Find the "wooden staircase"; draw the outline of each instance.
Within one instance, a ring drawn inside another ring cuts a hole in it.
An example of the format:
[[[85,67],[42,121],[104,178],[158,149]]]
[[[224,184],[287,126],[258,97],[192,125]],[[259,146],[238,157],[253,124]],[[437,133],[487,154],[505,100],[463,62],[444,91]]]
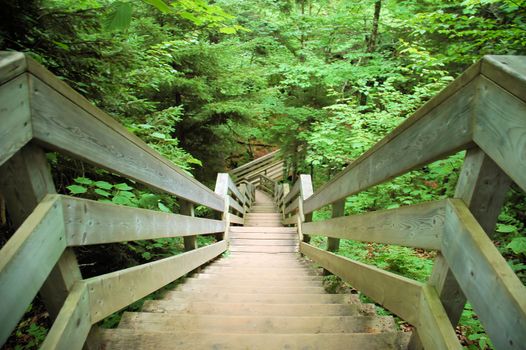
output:
[[[299,257],[297,228],[282,227],[277,210],[270,197],[256,190],[256,201],[246,219],[250,226],[230,228],[230,254],[218,259],[190,278],[161,300],[147,301],[141,312],[125,312],[118,328],[102,331],[100,349],[352,349],[400,349],[404,338],[397,332],[393,317],[376,316],[374,305],[361,303],[355,294],[328,294],[323,287],[320,271],[311,267],[310,263]]]

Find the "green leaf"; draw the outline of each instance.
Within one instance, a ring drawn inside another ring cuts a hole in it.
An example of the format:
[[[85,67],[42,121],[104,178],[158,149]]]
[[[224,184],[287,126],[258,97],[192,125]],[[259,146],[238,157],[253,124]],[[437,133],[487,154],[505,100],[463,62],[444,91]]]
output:
[[[144,2],[155,7],[159,10],[164,13],[168,13],[172,12],[172,10],[164,1],[160,0],[143,0],[143,2]]]
[[[148,193],[141,195],[139,201],[139,206],[142,208],[153,209],[158,208],[159,196],[154,194]]]
[[[143,258],[147,260],[150,260],[151,258],[151,253],[149,252],[143,252],[142,255]]]
[[[166,206],[161,202],[159,202],[158,205],[158,207],[161,211],[169,213],[172,213],[172,211]]]
[[[236,28],[232,27],[223,27],[219,29],[219,32],[226,34],[235,34],[237,32]]]
[[[133,190],[133,187],[130,187],[128,184],[124,183],[120,183],[115,185],[114,184],[114,189],[115,188],[119,190],[126,191]]]
[[[525,254],[526,256],[526,237],[517,237],[512,239],[512,240],[506,247],[510,249],[516,254]]]
[[[120,196],[121,196],[131,199],[131,198],[135,198],[135,194],[132,192],[126,191],[122,191],[117,194]]]
[[[132,203],[129,198],[122,196],[115,196],[112,198],[112,202],[119,205],[128,205],[132,204]]]
[[[112,189],[113,185],[105,181],[98,181],[94,183],[95,186],[102,189],[108,190]]]
[[[90,179],[85,177],[78,177],[74,179],[75,182],[79,184],[90,185],[94,184],[92,183],[94,182]]]
[[[516,231],[517,229],[516,227],[512,225],[498,224],[497,223],[497,227],[496,231],[500,233],[511,233]]]
[[[163,140],[167,138],[165,134],[158,132],[154,132],[149,135],[151,136],[159,139],[163,139]]]
[[[105,20],[105,28],[109,31],[124,30],[128,28],[131,22],[133,9],[131,3],[118,1],[112,4],[112,10],[107,16]]]
[[[102,189],[100,189],[98,188],[94,190],[94,192],[104,197],[106,197],[106,198],[111,196],[111,193],[108,192]]]
[[[87,188],[79,185],[69,185],[71,186],[67,186],[67,188],[70,192],[72,194],[81,194],[87,192]]]

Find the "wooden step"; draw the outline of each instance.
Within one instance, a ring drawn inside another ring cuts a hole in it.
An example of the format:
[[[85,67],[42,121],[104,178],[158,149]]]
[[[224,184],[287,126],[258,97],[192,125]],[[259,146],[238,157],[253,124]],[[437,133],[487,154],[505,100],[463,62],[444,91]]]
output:
[[[184,350],[207,349],[236,350],[272,350],[276,349],[341,350],[357,349],[362,350],[389,350],[400,349],[403,337],[397,332],[373,333],[357,333],[353,334],[345,333],[299,334],[247,334],[217,333],[213,334],[201,333],[173,332],[160,332],[125,329],[107,329],[100,332],[100,344],[99,349],[149,350],[153,349],[160,350],[173,349]]]
[[[246,220],[245,219],[244,224],[246,227],[266,227],[264,228],[271,227],[281,227],[283,226],[281,222],[279,221],[272,222],[268,221],[263,222],[259,221],[251,221]]]
[[[358,315],[360,307],[358,304],[286,304],[242,303],[201,302],[187,302],[183,300],[170,301],[164,300],[149,300],[144,303],[142,310],[144,312],[174,313],[183,314],[200,314],[215,315],[238,316],[250,316],[254,315],[261,316],[271,316],[275,315],[284,316],[349,316]]]
[[[231,238],[230,242],[230,246],[248,245],[249,246],[288,246],[293,245],[295,246],[299,244],[297,237],[294,239],[276,239],[278,240],[266,239],[262,240],[241,238]]]
[[[296,233],[297,235],[297,228],[293,227],[254,227],[238,226],[236,227],[231,227],[229,228],[229,232],[240,232],[265,233]]]
[[[299,250],[298,246],[232,246],[229,248],[231,252],[246,252],[267,253],[291,253],[298,252]]]
[[[272,239],[298,239],[298,233],[271,233],[273,232],[268,233],[262,232],[257,233],[247,232],[240,232],[234,231],[236,232],[229,231],[229,237],[231,240],[238,239],[255,239],[259,240]]]
[[[224,290],[229,288],[242,287],[284,287],[323,287],[322,281],[314,280],[273,280],[267,279],[263,280],[255,278],[253,279],[230,279],[225,281],[222,277],[217,277],[215,278],[189,278],[185,280],[185,285],[198,286],[205,286],[209,287],[213,290]]]
[[[216,288],[212,288],[213,285],[195,285],[181,284],[176,289],[177,291],[197,293],[202,293],[212,290],[219,290],[227,292],[249,294],[277,294],[275,293],[284,294],[321,294],[325,292],[324,288],[320,286],[314,287],[281,286],[264,287],[258,286],[259,287],[249,286],[235,286]]]
[[[350,294],[270,294],[234,293],[223,291],[209,291],[201,293],[196,293],[175,291],[171,291],[165,295],[164,300],[177,299],[185,299],[188,301],[203,301],[220,300],[221,302],[236,303],[259,303],[282,304],[286,303],[295,304],[331,304],[354,303],[358,303],[359,299],[356,295]]]
[[[241,275],[234,273],[209,273],[203,272],[196,275],[195,279],[214,279],[226,281],[245,281],[249,282],[254,281],[269,281],[269,283],[279,282],[286,281],[316,281],[321,282],[324,278],[320,275],[312,275],[304,276],[306,275],[286,276],[279,275],[271,276],[266,276],[264,280],[260,276],[252,274],[253,275]]]
[[[390,316],[312,316],[308,317],[298,316],[254,316],[198,315],[186,315],[166,313],[124,312],[118,328],[139,329],[149,331],[157,331],[166,332],[171,331],[188,332],[225,333],[235,331],[235,333],[270,333],[274,334],[315,333],[378,333],[392,331],[395,327],[394,319]]]
[[[293,268],[297,267],[312,268],[308,264],[297,261],[274,261],[270,260],[266,261],[242,260],[225,260],[223,261],[214,262],[212,266],[223,267],[237,267],[235,266],[244,267],[261,267],[263,266],[276,268],[281,267],[285,267],[283,268],[289,267]]]
[[[281,267],[268,267],[264,266],[260,267],[224,267],[211,265],[202,270],[203,272],[210,273],[225,273],[229,274],[252,275],[256,275],[260,277],[279,275],[286,276],[295,276],[299,275],[306,276],[317,275],[317,271],[309,267],[289,267],[285,268]]]

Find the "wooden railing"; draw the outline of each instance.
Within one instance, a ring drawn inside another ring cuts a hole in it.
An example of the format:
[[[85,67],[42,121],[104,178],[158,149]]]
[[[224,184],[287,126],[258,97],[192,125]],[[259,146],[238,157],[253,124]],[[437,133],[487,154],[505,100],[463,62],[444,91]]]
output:
[[[526,289],[490,240],[510,181],[526,190],[526,57],[506,56],[486,56],[382,140],[313,194],[309,176],[303,174],[289,192],[284,187],[276,190],[278,203],[284,214],[284,224],[297,224],[302,241],[299,251],[327,270],[337,275],[392,312],[417,328],[410,342],[410,348],[443,349],[461,349],[454,330],[467,299],[472,305],[497,349],[522,349],[526,343]],[[387,210],[344,216],[345,198],[463,149],[467,150],[454,198]],[[332,253],[338,246],[339,238],[439,250],[432,274],[425,284]],[[328,205],[332,205],[333,219],[311,222],[312,212]],[[328,252],[309,244],[309,235],[328,236]]]
[[[236,183],[240,183],[244,181],[255,185],[259,185],[260,175],[264,175],[273,180],[280,180],[283,176],[283,172],[284,160],[277,158],[280,150],[276,150],[254,160],[230,171],[231,176],[234,178]]]
[[[110,117],[97,108],[44,68],[23,54],[2,52],[0,56],[0,190],[6,202],[11,221],[18,229],[0,251],[0,344],[4,343],[35,296],[39,291],[54,322],[43,344],[42,349],[81,349],[93,324],[215,258],[227,249],[229,224],[241,224],[254,198],[254,187],[250,184],[234,185],[228,174],[219,174],[214,192],[162,157]],[[53,150],[98,166],[154,189],[177,197],[181,214],[171,214],[70,197],[56,194],[44,150]],[[185,241],[185,253],[126,269],[87,279],[82,278],[72,247],[117,242],[183,236]],[[223,234],[216,243],[197,249],[195,236],[207,234]],[[193,207],[196,203],[216,212],[218,219],[194,218]]]
[[[259,175],[258,187],[263,191],[272,196],[274,195],[275,188],[276,184],[276,181],[262,174]]]

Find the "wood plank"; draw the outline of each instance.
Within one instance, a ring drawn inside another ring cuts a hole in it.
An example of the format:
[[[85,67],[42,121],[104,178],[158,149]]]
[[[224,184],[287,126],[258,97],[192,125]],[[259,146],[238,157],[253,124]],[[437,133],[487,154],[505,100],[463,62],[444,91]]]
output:
[[[32,102],[31,106],[34,137],[48,146],[52,148],[115,172],[162,191],[167,192],[192,202],[204,205],[219,211],[223,211],[223,201],[208,188],[186,174],[174,164],[169,163],[159,155],[152,152],[148,145],[134,138],[121,125],[115,125],[111,118],[100,111],[96,114],[88,112],[82,105],[73,102],[36,77],[30,75],[30,90]]]
[[[383,243],[430,249],[440,249],[444,225],[446,200],[440,200],[426,203],[402,207],[395,209],[383,210],[329,219],[321,221],[306,223],[302,224],[302,233],[312,235],[320,235],[337,238],[350,239],[361,241]]]
[[[0,344],[4,343],[22,316],[55,265],[66,247],[65,231],[60,200],[56,195],[47,195],[33,212],[3,247],[0,251],[0,297],[3,306],[0,310],[0,318],[3,324],[0,328]]]
[[[296,233],[297,231],[298,230],[294,227],[271,227],[267,228],[263,227],[231,227],[230,230],[232,232],[237,232],[242,233],[246,232],[248,233],[250,232],[255,233],[253,232],[262,233]]]
[[[422,284],[412,280],[357,261],[352,260],[317,248],[303,242],[300,245],[300,252],[308,257],[328,271],[341,278],[384,307],[408,322],[412,324],[417,324],[419,313],[418,307],[420,300],[420,296]]]
[[[255,240],[278,239],[283,240],[288,239],[294,239],[298,237],[296,233],[242,233],[232,232],[231,230],[230,236],[231,240],[236,239],[250,239]]]
[[[159,314],[149,313],[138,313],[128,312],[123,315],[119,328],[138,329],[149,331],[171,332],[175,329],[193,332],[225,333],[248,334],[297,334],[340,333],[378,333],[391,330],[395,326],[392,317],[368,316],[330,316],[296,317],[262,316],[188,315],[180,315],[164,313]]]
[[[347,200],[343,199],[341,200],[336,202],[331,205],[332,207],[332,218],[343,217],[345,214],[345,205],[346,201]],[[327,250],[331,252],[335,252],[339,250],[340,239],[338,238],[331,237],[327,237]],[[309,233],[305,231],[305,227],[306,226],[302,225],[302,233]]]
[[[27,143],[30,141],[33,135],[32,130],[28,80],[27,73],[20,76],[0,86],[0,121],[2,126],[0,129],[0,166],[4,163]]]
[[[298,252],[298,246],[242,246],[236,245],[238,246],[230,246],[230,252],[245,252],[266,253],[289,253]]]
[[[286,206],[292,200],[300,193],[300,183],[299,179],[298,179],[286,195],[283,201],[283,206]]]
[[[232,179],[227,172],[228,178],[228,187],[231,192],[241,203],[245,203],[247,201],[245,197],[246,196],[243,196],[235,184],[232,180]]]
[[[156,211],[123,206],[66,196],[61,196],[66,224],[67,240],[69,246],[76,246],[148,239],[172,237],[188,236],[221,232],[225,230],[225,221],[200,218],[184,215],[172,214]]]
[[[483,57],[481,70],[482,74],[512,94],[526,102],[526,59],[524,56],[504,55],[497,56],[495,55],[487,55]]]
[[[444,99],[437,106],[435,98],[423,107],[382,140],[352,163],[334,178],[319,189],[312,197],[305,201],[304,208],[306,214],[338,200],[354,194],[438,159],[442,158],[470,145],[472,138],[472,116],[477,93],[477,81],[472,81],[460,89],[454,94]]]
[[[162,350],[170,349],[187,350],[203,349],[256,350],[281,349],[320,349],[343,350],[355,349],[366,350],[391,350],[400,349],[399,340],[399,333],[393,332],[384,333],[328,334],[248,334],[216,333],[212,334],[204,333],[184,332],[178,333],[175,338],[173,333],[151,332],[141,332],[136,330],[122,329],[103,330],[101,340],[105,345],[107,349],[124,349],[147,350],[155,349]]]
[[[245,223],[245,220],[242,218],[234,214],[231,213],[229,214],[230,222],[231,223],[242,225]]]
[[[226,240],[175,256],[96,277],[85,280],[90,294],[90,310],[92,317],[92,323],[96,323],[114,312],[149,294],[209,261],[224,252],[227,248]]]
[[[260,166],[260,164],[266,161],[272,161],[277,154],[280,150],[279,149],[274,151],[273,151],[261,157],[259,157],[234,169],[229,172],[239,177],[240,177],[242,173],[248,169],[252,168],[256,168]]]
[[[243,207],[233,198],[230,195],[229,197],[229,206],[233,209],[240,213],[242,215],[243,215],[245,211]]]
[[[454,349],[461,350],[462,348],[459,342],[454,328],[449,320],[444,308],[434,287],[428,285],[424,285],[421,292],[418,310],[418,321],[416,325],[418,332],[425,349],[446,349],[450,350]]]
[[[45,350],[69,350],[82,349],[91,328],[90,304],[87,286],[84,282],[77,282],[72,289],[67,298],[56,320],[53,324],[47,336],[40,349]]]
[[[292,212],[297,209],[298,209],[299,205],[299,201],[302,199],[299,196],[291,202],[285,209],[284,211],[284,215],[286,215]]]
[[[256,240],[250,239],[234,239],[230,238],[231,245],[237,246],[241,245],[248,246],[289,246],[298,244],[297,239],[279,239],[275,240],[269,239],[254,239]]]
[[[524,190],[526,189],[526,102],[514,96],[486,78],[480,78],[478,103],[475,115],[474,140],[481,149],[492,158],[515,183]]]
[[[5,51],[0,51],[0,84],[8,81],[26,72],[27,66],[26,60],[24,54],[19,52]]]
[[[451,199],[446,210],[446,224],[443,239],[442,252],[462,289],[485,328],[496,348],[510,349],[522,347],[526,342],[526,288],[511,269],[487,235],[462,201],[457,199]]]
[[[283,225],[292,225],[297,224],[298,214],[296,214],[291,216],[287,218],[286,218],[282,221]]]
[[[184,200],[180,200],[179,202],[180,208],[180,214],[187,216],[193,217],[195,216],[194,207],[193,203]],[[183,236],[185,251],[188,251],[193,250],[198,248],[197,244],[196,235],[193,235],[189,236]],[[193,231],[196,233],[200,233],[201,232],[197,232]],[[224,222],[221,223],[225,224]]]
[[[351,303],[356,302],[356,296],[349,294],[276,294],[255,294],[231,293],[227,291],[212,291],[201,293],[196,293],[174,291],[166,293],[165,300],[185,299],[187,302],[196,301],[202,301],[219,300],[222,302],[236,302],[243,303],[247,302],[254,303],[277,304],[308,304],[312,303],[317,304],[334,304]]]

